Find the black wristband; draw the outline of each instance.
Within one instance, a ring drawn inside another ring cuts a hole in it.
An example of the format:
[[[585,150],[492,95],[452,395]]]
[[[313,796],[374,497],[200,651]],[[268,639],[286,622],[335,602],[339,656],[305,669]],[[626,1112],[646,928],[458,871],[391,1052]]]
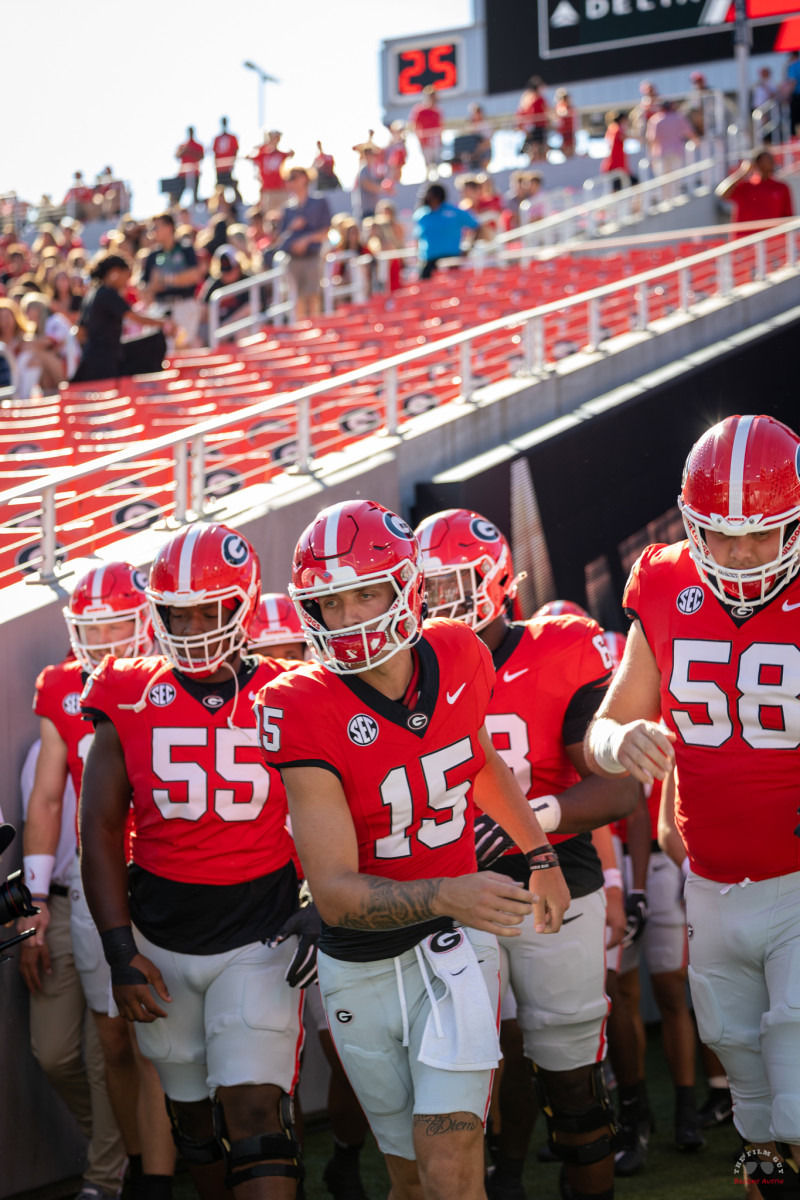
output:
[[[547,844],[525,853],[525,857],[530,871],[550,869],[560,864],[557,856],[551,845]]]
[[[100,934],[104,953],[110,968],[112,984],[116,986],[146,984],[147,980],[144,974],[136,968],[129,966],[132,960],[139,952],[130,926],[115,927]]]

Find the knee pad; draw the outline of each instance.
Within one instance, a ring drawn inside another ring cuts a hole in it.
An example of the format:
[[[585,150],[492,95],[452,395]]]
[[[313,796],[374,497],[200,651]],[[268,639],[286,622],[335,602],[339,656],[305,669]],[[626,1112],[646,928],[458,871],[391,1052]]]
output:
[[[166,1106],[171,1128],[172,1137],[177,1150],[182,1156],[187,1164],[191,1166],[208,1166],[220,1160],[223,1152],[219,1142],[215,1135],[204,1138],[194,1137],[184,1132],[180,1126],[178,1112],[173,1102],[169,1097],[165,1096]]]
[[[216,1098],[212,1101],[214,1126],[220,1145],[225,1164],[225,1186],[230,1189],[256,1178],[279,1176],[293,1178],[300,1184],[304,1176],[300,1147],[295,1135],[294,1113],[292,1098],[284,1092],[279,1103],[279,1116],[282,1132],[261,1134],[231,1141],[228,1135],[222,1105]]]
[[[800,1094],[788,1094],[784,1092],[774,1096],[772,1106],[771,1122],[776,1142],[785,1142],[790,1143],[798,1141],[798,1130],[800,1130]]]
[[[545,1082],[535,1063],[531,1062],[533,1080],[537,1101],[545,1117],[548,1133],[548,1144],[553,1154],[563,1163],[578,1166],[588,1166],[601,1161],[611,1155],[617,1148],[619,1131],[614,1110],[608,1092],[601,1063],[592,1064],[590,1078],[591,1104],[579,1110],[569,1111],[558,1107],[551,1102]],[[599,1129],[604,1130],[594,1140],[583,1144],[565,1144],[559,1137],[560,1133],[578,1134],[595,1132]]]

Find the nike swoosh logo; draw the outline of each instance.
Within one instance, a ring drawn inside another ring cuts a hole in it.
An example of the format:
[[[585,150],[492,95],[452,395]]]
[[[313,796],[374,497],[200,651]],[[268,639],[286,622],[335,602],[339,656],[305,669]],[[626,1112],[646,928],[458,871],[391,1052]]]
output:
[[[512,682],[515,679],[525,674],[530,669],[525,668],[512,673],[505,671],[503,675],[503,680],[508,683]]]
[[[578,919],[584,914],[579,913],[574,916],[562,918],[562,925],[572,922]]]
[[[462,683],[461,685],[452,695],[448,692],[446,695],[447,702],[451,705],[455,703],[461,694],[465,687],[465,683]]]
[[[463,973],[467,969],[466,964],[465,966],[460,969],[460,970],[455,972],[451,972],[451,977],[455,977],[458,976]]]
[[[782,607],[783,611],[788,612],[800,608],[800,602],[798,603],[791,604],[784,600]]]

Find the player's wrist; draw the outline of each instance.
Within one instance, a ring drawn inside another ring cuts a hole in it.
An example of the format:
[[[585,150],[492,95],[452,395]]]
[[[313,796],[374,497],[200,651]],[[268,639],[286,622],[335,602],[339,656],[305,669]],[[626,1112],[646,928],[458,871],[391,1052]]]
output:
[[[618,756],[624,734],[625,728],[611,718],[598,718],[591,727],[589,737],[589,749],[598,766],[608,774],[623,774],[627,769],[620,764]]]
[[[135,985],[148,982],[145,975],[136,968],[130,965],[139,954],[131,925],[115,927],[100,934],[105,958],[110,968],[112,985],[117,986]]]
[[[622,875],[620,869],[616,867],[604,869],[603,873],[604,881],[604,888],[607,890],[614,888],[622,890]]]
[[[34,898],[41,897],[46,898],[48,894],[51,880],[55,865],[55,856],[51,854],[28,854],[23,856],[23,863],[24,883]]]
[[[529,871],[532,872],[542,870],[547,870],[559,866],[559,859],[552,846],[548,843],[544,843],[538,847],[525,853],[525,857],[527,862]]]
[[[529,804],[538,822],[543,833],[550,833],[556,831],[560,825],[562,812],[560,802],[555,795],[545,795],[530,800]]]

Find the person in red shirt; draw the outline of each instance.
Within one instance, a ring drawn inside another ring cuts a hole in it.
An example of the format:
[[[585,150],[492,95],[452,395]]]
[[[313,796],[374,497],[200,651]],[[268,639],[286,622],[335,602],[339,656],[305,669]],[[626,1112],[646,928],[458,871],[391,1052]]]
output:
[[[530,911],[540,932],[557,932],[567,899],[563,878],[535,815],[493,746],[484,722],[495,676],[489,652],[468,628],[450,620],[423,622],[423,576],[418,541],[405,521],[379,504],[359,499],[324,508],[302,534],[294,555],[290,590],[316,660],[266,686],[255,702],[262,750],[267,765],[279,767],[285,781],[297,850],[323,921],[318,958],[320,988],[336,1048],[386,1159],[394,1193],[450,1200],[483,1194],[483,1124],[499,1050],[496,1027],[499,995],[497,933],[513,933]],[[476,868],[473,825],[476,802],[500,819],[527,859],[524,885]],[[440,981],[447,979],[445,1003]]]
[[[186,140],[176,149],[176,157],[179,162],[178,176],[183,185],[179,195],[175,192],[170,194],[170,200],[173,204],[181,202],[184,190],[188,187],[192,192],[194,203],[198,204],[198,194],[201,165],[204,157],[204,147],[196,140],[194,127],[188,126]]]
[[[85,764],[81,802],[82,874],[87,897],[111,971],[112,993],[121,1015],[134,1022],[141,1052],[154,1063],[167,1097],[174,1135],[202,1200],[225,1194],[223,1184],[254,1200],[291,1200],[302,1174],[290,1103],[300,1062],[302,994],[292,988],[297,939],[283,937],[283,927],[298,911],[298,884],[286,822],[286,799],[278,774],[264,769],[259,752],[251,703],[261,687],[292,664],[244,655],[249,625],[260,595],[260,567],[254,550],[242,536],[227,526],[194,522],[166,542],[152,562],[147,593],[162,655],[121,660],[108,655],[93,673],[81,699],[82,712],[95,724],[95,736]],[[130,806],[134,815],[131,862],[127,865],[122,835]]]
[[[279,145],[282,133],[276,130],[270,130],[264,137],[262,143],[247,156],[254,164],[258,174],[261,190],[261,200],[260,205],[262,213],[281,209],[287,198],[287,191],[285,179],[282,170],[285,162],[294,155],[294,150],[282,150]]]
[[[645,786],[677,769],[676,824],[689,856],[685,895],[689,942],[689,979],[700,1038],[718,1054],[730,1081],[736,1129],[753,1146],[744,1152],[742,1182],[749,1177],[770,1195],[772,1176],[781,1173],[784,1195],[800,1196],[800,1009],[797,993],[800,952],[800,834],[797,779],[800,768],[800,651],[797,634],[800,605],[800,436],[770,416],[735,415],[718,422],[694,445],[687,458],[679,501],[688,541],[647,547],[631,571],[622,603],[633,622],[621,668],[586,735],[587,762],[599,775],[631,774]]]
[[[545,160],[547,148],[547,131],[549,127],[550,117],[546,99],[542,92],[542,81],[536,76],[529,80],[527,87],[520,97],[517,112],[517,126],[526,133],[520,152],[527,154],[531,163]]]
[[[725,179],[716,189],[716,195],[723,200],[729,200],[732,205],[732,223],[747,222],[764,222],[764,228],[772,221],[790,218],[793,214],[792,193],[786,184],[774,178],[775,161],[770,151],[762,151],[752,160],[745,159],[738,169]],[[736,238],[758,230],[755,228],[734,233]]]
[[[242,197],[233,173],[239,148],[239,142],[235,135],[229,131],[226,117],[221,117],[221,130],[212,143],[216,174],[216,187],[231,188],[234,193],[236,203],[242,203]]]
[[[565,88],[559,88],[555,94],[554,117],[554,126],[556,131],[562,138],[561,150],[565,157],[573,157],[575,152],[575,135],[578,122],[578,116],[575,109],[572,105],[569,94]]]
[[[624,145],[628,130],[627,115],[622,111],[609,111],[606,115],[607,127],[605,137],[608,148],[608,155],[603,161],[600,168],[602,173],[608,173],[620,171],[625,173],[632,185],[638,183],[637,177],[633,175],[630,169]],[[617,176],[614,180],[612,186],[614,191],[622,190],[624,184],[621,177]]]
[[[435,89],[429,85],[423,89],[423,99],[410,110],[408,121],[408,127],[417,137],[426,167],[426,179],[438,179],[438,166],[441,157],[442,131],[444,127],[444,117],[436,102]]]

